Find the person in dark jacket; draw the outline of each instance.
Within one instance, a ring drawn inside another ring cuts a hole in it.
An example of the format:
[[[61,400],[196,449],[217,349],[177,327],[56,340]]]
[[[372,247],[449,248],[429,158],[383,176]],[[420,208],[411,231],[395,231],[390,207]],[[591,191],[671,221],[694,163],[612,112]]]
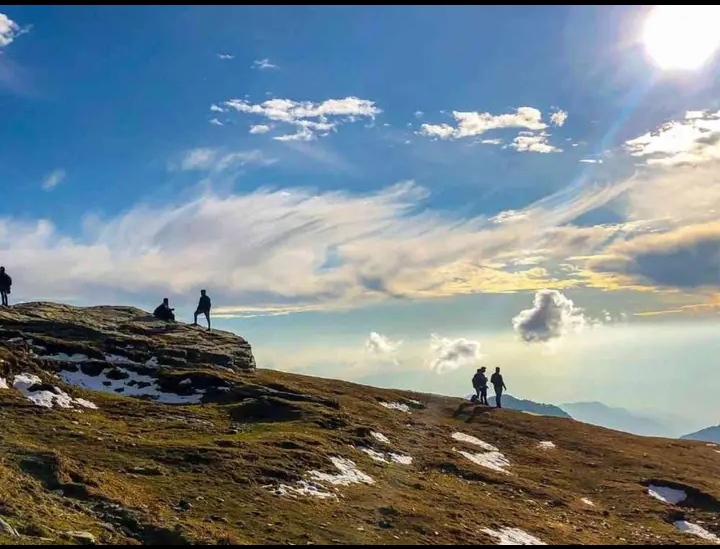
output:
[[[496,401],[496,408],[502,408],[501,400],[503,391],[507,390],[502,376],[500,372],[500,368],[497,366],[495,373],[492,375],[490,380],[493,385],[495,393]]]
[[[210,318],[211,302],[210,297],[206,294],[206,290],[202,289],[201,292],[201,296],[196,310],[194,314],[194,325],[198,325],[197,320],[199,314],[204,314],[206,318],[208,325],[208,330],[212,329],[211,328]]]
[[[12,280],[10,276],[6,273],[4,266],[0,266],[0,293],[2,301],[2,306],[9,306],[8,301],[8,295],[11,291]]]
[[[157,307],[154,311],[153,316],[158,319],[166,321],[175,321],[174,308],[169,308],[169,302],[168,298],[164,298],[162,304]]]
[[[481,367],[483,368],[478,369],[472,380],[473,386],[476,392],[476,399],[479,399],[480,404],[488,405],[487,396],[488,380],[485,374],[486,367]]]

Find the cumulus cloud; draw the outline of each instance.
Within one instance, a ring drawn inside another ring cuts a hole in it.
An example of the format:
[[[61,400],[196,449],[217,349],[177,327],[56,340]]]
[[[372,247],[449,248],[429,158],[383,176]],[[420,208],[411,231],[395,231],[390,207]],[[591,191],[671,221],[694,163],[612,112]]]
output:
[[[7,15],[0,13],[0,49],[10,45],[18,36],[24,32],[17,23],[10,19]]]
[[[520,152],[551,153],[558,153],[563,150],[548,143],[549,134],[542,132],[538,133],[528,132],[520,132],[520,134],[514,138],[512,143],[507,146],[511,147]]]
[[[513,328],[520,338],[526,343],[546,343],[560,338],[567,333],[578,332],[586,326],[587,321],[581,309],[575,307],[574,303],[559,291],[550,289],[545,289],[537,292],[534,298],[533,307],[522,311],[512,319]]]
[[[648,165],[664,165],[669,166],[681,164],[696,165],[708,161],[720,159],[720,112],[688,111],[684,119],[665,123],[658,129],[647,133],[626,142],[625,147],[631,155],[645,160]]]
[[[231,60],[235,57],[233,55],[229,54],[218,54],[218,58],[222,60]]]
[[[568,117],[568,112],[558,109],[551,114],[550,118],[551,124],[555,125],[555,126],[559,127],[563,126],[566,121]]]
[[[269,58],[263,58],[265,59],[253,60],[252,68],[260,70],[268,70],[279,69],[279,66],[270,62]]]
[[[42,183],[42,188],[47,191],[54,189],[57,185],[63,181],[66,175],[65,170],[61,169],[55,169],[45,177]]]
[[[403,342],[401,339],[396,341],[389,338],[376,332],[371,332],[366,341],[365,346],[367,351],[376,355],[387,357],[392,357],[396,354]]]
[[[250,127],[249,132],[251,134],[261,134],[269,132],[271,129],[271,125],[259,124],[258,125],[254,125]]]
[[[642,235],[627,242],[620,242],[608,248],[602,255],[592,258],[588,263],[588,267],[596,271],[615,273],[636,278],[647,284],[687,289],[711,288],[715,290],[720,286],[720,222],[711,222],[681,228],[663,233]]]
[[[451,339],[440,336],[436,334],[431,334],[430,345],[430,369],[440,374],[471,366],[481,359],[482,355],[480,351],[481,345],[479,342],[463,338]]]
[[[456,139],[479,136],[489,131],[507,128],[518,128],[535,131],[545,130],[549,126],[542,119],[541,111],[533,107],[522,106],[512,113],[494,115],[488,112],[462,111],[453,111],[452,114],[456,122],[456,127],[448,124],[422,124],[418,134],[443,139]]]
[[[197,148],[186,151],[182,156],[178,165],[172,164],[171,169],[179,169],[183,171],[206,171],[219,172],[234,168],[250,165],[267,166],[274,164],[278,159],[267,157],[259,150],[228,152],[217,149],[209,148]]]
[[[244,99],[232,99],[223,103],[222,106],[212,105],[211,110],[223,112],[231,111],[263,117],[276,123],[289,125],[295,127],[295,133],[280,136],[273,138],[282,141],[309,141],[314,139],[318,136],[326,136],[343,124],[355,122],[363,118],[373,118],[382,112],[373,101],[350,96],[343,99],[330,99],[317,103],[306,101],[295,101],[287,99],[270,99],[256,105]]]

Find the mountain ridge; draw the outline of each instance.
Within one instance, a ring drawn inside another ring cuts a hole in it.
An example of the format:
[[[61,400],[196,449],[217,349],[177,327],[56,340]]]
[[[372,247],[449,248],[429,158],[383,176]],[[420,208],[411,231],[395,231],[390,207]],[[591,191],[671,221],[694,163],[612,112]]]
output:
[[[686,524],[701,526],[708,535],[719,535],[720,459],[705,443],[638,437],[563,419],[476,406],[457,398],[368,386],[256,368],[249,343],[234,334],[218,334],[179,323],[169,326],[136,309],[107,307],[88,309],[41,303],[0,310],[0,478],[0,543],[7,544],[370,544],[490,544],[703,543],[708,540],[689,534]],[[685,498],[671,498],[681,490]]]

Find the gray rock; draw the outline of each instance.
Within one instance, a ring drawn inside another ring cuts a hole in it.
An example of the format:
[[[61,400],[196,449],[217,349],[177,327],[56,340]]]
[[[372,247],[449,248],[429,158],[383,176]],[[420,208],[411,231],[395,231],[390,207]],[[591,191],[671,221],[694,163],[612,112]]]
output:
[[[73,540],[81,544],[88,545],[93,545],[98,544],[94,535],[88,532],[80,531],[69,531],[64,534]]]

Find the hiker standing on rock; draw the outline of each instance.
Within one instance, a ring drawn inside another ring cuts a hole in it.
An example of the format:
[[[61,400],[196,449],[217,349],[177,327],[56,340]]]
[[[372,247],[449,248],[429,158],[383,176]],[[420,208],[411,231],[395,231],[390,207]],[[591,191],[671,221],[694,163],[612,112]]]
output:
[[[2,301],[2,306],[9,306],[8,301],[8,295],[11,291],[12,280],[10,276],[6,273],[4,266],[0,266],[0,293]]]
[[[201,296],[196,310],[194,314],[194,325],[198,325],[197,319],[199,314],[204,314],[206,318],[208,325],[208,330],[212,329],[211,328],[210,318],[211,302],[210,297],[206,294],[206,290],[202,289],[201,292]]]
[[[496,372],[492,375],[490,380],[493,385],[495,393],[496,403],[496,408],[502,408],[501,401],[503,391],[507,389],[504,383],[503,377],[500,373],[500,368],[496,367]]]

